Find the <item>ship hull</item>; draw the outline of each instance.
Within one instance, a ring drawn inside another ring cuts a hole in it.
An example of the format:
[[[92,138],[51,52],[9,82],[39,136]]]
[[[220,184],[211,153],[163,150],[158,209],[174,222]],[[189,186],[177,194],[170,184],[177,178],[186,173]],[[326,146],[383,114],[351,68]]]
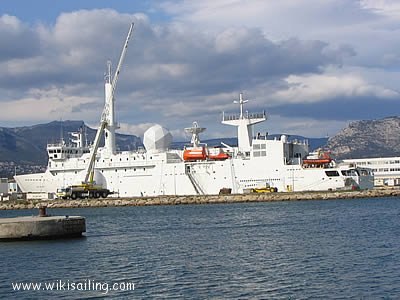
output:
[[[99,158],[95,170],[95,181],[114,193],[114,196],[125,197],[168,195],[218,194],[221,189],[229,188],[234,193],[244,193],[250,189],[266,186],[276,187],[279,192],[286,191],[310,191],[333,190],[352,188],[352,184],[362,189],[373,187],[373,176],[356,174],[344,176],[340,168],[304,168],[300,165],[286,165],[282,162],[272,157],[256,158],[251,159],[233,158],[222,161],[207,160],[188,162],[179,159],[177,154],[170,160],[167,153],[150,154],[146,153],[123,152],[109,157],[104,156]],[[52,167],[43,173],[15,176],[16,181],[23,192],[34,193],[55,193],[58,188],[80,183],[79,179],[84,177],[84,164],[76,159],[70,159],[61,163],[52,163]]]

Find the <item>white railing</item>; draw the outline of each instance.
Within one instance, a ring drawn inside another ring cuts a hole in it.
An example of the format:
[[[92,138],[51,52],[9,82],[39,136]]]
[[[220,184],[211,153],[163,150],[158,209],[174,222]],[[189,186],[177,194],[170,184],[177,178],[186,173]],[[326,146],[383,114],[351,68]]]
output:
[[[259,113],[252,113],[246,112],[243,116],[244,119],[261,119],[266,118],[266,115],[264,110],[263,112]],[[223,113],[223,121],[239,120],[241,118],[240,114],[227,114]]]

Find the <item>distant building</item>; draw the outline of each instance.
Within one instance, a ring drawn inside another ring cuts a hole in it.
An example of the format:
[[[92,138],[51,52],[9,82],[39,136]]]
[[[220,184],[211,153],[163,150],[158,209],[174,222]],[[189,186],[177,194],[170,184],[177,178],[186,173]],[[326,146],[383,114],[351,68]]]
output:
[[[17,193],[18,191],[18,187],[17,183],[13,180],[10,180],[8,183],[8,191],[10,194],[13,193]]]
[[[0,195],[4,195],[8,194],[8,179],[6,178],[0,178]]]
[[[391,186],[400,186],[400,157],[383,157],[379,158],[372,158],[352,159],[348,159],[342,160],[347,163],[352,163],[360,167],[364,167],[372,169],[374,176],[374,181],[375,186],[382,186],[386,185]]]

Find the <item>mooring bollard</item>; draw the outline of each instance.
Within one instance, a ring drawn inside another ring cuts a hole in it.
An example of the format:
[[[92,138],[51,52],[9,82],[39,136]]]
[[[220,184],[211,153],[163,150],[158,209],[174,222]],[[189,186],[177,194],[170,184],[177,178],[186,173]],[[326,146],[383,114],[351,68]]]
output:
[[[39,217],[45,217],[47,216],[46,209],[48,207],[44,206],[40,206],[39,209]]]

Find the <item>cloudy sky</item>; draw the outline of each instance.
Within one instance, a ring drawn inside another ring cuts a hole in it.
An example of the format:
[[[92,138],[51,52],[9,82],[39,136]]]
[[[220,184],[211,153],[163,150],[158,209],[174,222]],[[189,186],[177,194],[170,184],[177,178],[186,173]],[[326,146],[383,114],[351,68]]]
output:
[[[44,123],[55,120],[83,120],[93,128],[98,125],[104,101],[103,83],[107,59],[117,63],[130,23],[135,21],[135,27],[116,90],[116,110],[122,133],[141,135],[151,124],[158,123],[171,130],[176,140],[183,140],[185,136],[182,129],[195,121],[207,128],[203,138],[210,138],[235,135],[235,129],[220,123],[222,112],[238,112],[238,107],[232,102],[243,92],[245,98],[250,100],[245,108],[251,112],[266,110],[269,120],[257,126],[256,131],[275,133],[301,134],[310,137],[332,136],[352,120],[381,118],[387,116],[400,115],[400,98],[398,84],[400,77],[400,2],[395,0],[206,0],[134,1],[116,0],[112,1],[94,0],[77,1],[59,0],[38,0],[34,1],[1,0],[0,12],[0,126],[9,127]]]

